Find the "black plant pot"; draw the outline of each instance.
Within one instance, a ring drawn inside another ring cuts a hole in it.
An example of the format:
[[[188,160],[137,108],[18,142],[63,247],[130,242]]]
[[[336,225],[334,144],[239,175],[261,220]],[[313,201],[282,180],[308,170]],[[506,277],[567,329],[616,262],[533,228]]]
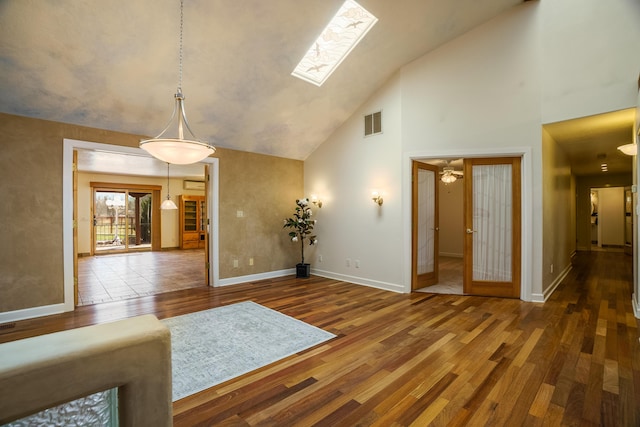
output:
[[[306,263],[302,264],[303,263],[298,263],[296,266],[296,277],[299,278],[306,278],[310,277],[310,264]]]

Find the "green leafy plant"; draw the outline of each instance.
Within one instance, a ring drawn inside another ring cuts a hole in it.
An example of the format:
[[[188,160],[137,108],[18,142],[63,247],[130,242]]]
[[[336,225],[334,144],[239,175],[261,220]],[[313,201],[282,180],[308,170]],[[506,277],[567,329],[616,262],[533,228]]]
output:
[[[291,229],[288,234],[292,242],[300,242],[301,246],[301,264],[304,264],[304,253],[305,239],[309,239],[309,245],[315,245],[318,241],[316,235],[312,235],[312,231],[316,223],[316,220],[311,219],[313,213],[309,205],[309,200],[305,198],[296,200],[296,207],[293,216],[284,220],[284,224],[283,228],[287,228]]]

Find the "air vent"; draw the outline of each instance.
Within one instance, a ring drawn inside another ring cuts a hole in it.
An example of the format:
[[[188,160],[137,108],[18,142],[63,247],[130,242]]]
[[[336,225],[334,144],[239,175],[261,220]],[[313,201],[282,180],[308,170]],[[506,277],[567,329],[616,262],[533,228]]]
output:
[[[364,116],[364,135],[367,136],[382,133],[381,115],[381,111]]]

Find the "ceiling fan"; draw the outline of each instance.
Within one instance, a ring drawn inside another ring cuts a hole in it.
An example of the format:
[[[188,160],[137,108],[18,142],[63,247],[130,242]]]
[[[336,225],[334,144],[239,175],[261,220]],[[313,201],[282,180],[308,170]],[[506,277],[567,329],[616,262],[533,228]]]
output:
[[[447,164],[447,166],[443,167],[443,171],[439,173],[441,174],[441,181],[447,184],[455,182],[458,178],[463,178],[463,172],[461,171],[457,171],[452,167]]]

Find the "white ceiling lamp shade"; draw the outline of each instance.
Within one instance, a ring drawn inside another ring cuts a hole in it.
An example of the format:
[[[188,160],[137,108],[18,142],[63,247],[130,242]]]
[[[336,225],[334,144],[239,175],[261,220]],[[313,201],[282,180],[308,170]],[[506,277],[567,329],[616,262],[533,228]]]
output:
[[[182,69],[183,47],[182,39],[183,27],[183,0],[180,1],[180,32],[179,55],[179,79],[173,112],[168,123],[159,135],[154,138],[140,141],[140,147],[159,160],[169,163],[184,165],[199,162],[215,152],[215,148],[207,142],[199,140],[189,126],[184,107],[184,96],[182,92]]]
[[[177,210],[178,208],[176,204],[172,201],[169,192],[169,182],[170,184],[169,175],[169,164],[167,161],[167,198],[162,202],[161,206],[161,210]]]
[[[626,155],[633,156],[637,155],[637,145],[633,143],[629,143],[631,144],[627,144],[620,146],[616,148],[622,152],[622,153]]]

